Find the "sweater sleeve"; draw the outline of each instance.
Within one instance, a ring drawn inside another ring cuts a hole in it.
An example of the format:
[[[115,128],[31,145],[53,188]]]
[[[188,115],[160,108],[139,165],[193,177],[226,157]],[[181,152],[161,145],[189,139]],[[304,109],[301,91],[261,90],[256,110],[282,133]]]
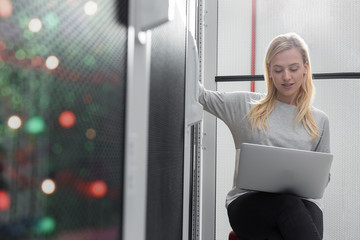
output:
[[[212,114],[222,120],[228,125],[233,123],[239,119],[240,115],[240,109],[244,108],[246,100],[246,92],[223,92],[207,90],[204,87],[200,82],[199,84],[199,103],[203,106],[204,110]]]
[[[320,152],[330,153],[330,133],[329,120],[326,114],[323,123],[322,132],[320,138],[320,139],[316,148],[315,151]],[[331,179],[331,173],[329,173],[327,186],[329,183]]]
[[[315,150],[315,151],[320,152],[330,153],[330,133],[329,120],[327,116],[325,115],[324,117],[323,124],[321,128],[319,128],[321,135],[320,133],[320,138]]]

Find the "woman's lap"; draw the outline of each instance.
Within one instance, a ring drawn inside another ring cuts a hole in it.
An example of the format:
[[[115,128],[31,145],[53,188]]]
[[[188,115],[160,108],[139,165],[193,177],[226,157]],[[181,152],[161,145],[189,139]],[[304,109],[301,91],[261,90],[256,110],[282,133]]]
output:
[[[240,196],[231,203],[228,207],[228,213],[230,224],[235,232],[246,239],[283,239],[296,237],[297,233],[306,235],[307,238],[316,239],[321,239],[323,230],[322,221],[322,212],[315,204],[311,202],[292,195],[277,194],[258,192],[250,192]],[[306,227],[308,230],[298,232]]]

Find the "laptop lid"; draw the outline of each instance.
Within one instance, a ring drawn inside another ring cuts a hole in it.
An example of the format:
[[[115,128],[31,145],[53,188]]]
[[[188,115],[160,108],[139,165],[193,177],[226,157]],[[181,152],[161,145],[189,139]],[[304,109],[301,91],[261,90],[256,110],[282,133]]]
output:
[[[329,174],[333,158],[333,154],[327,153],[317,152],[277,147],[247,143],[243,143],[241,147],[238,168],[237,186],[242,189],[276,193],[286,193],[296,195],[301,197],[318,199],[322,197],[329,179]]]

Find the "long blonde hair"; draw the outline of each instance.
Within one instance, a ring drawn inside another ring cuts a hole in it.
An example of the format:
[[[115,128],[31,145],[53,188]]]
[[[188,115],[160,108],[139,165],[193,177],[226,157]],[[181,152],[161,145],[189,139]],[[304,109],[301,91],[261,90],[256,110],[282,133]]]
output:
[[[308,52],[308,48],[304,40],[298,35],[294,33],[287,33],[289,34],[280,35],[274,38],[269,45],[265,59],[265,71],[264,75],[268,90],[267,95],[251,108],[247,116],[252,125],[252,129],[265,132],[268,127],[267,120],[269,116],[274,109],[277,98],[277,90],[273,82],[270,77],[270,63],[274,56],[279,53],[296,47],[301,53],[304,64],[308,64],[307,72],[304,76],[304,80],[300,88],[298,96],[296,100],[297,113],[294,124],[295,127],[300,121],[312,140],[316,139],[318,136],[318,128],[311,110],[311,103],[316,90],[313,85],[310,64],[310,60]]]

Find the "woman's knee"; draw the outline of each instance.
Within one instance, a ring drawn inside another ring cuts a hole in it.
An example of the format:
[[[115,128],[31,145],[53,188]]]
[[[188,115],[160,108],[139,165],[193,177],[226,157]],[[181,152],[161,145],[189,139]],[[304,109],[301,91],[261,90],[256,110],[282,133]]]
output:
[[[310,215],[309,214],[301,198],[291,195],[284,195],[286,194],[279,196],[279,202],[282,206],[281,208],[279,220],[288,220],[292,218],[297,217],[301,218],[304,216]]]

